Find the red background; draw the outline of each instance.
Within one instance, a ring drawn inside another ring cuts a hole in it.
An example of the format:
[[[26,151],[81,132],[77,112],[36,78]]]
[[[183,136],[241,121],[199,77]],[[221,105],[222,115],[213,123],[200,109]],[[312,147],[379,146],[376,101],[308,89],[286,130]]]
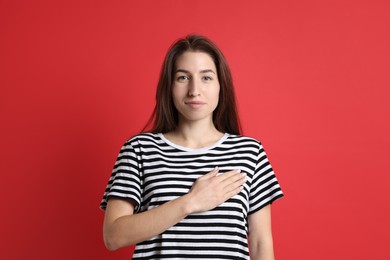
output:
[[[179,37],[195,32],[208,36],[218,44],[225,54],[233,72],[245,134],[258,138],[263,142],[287,197],[273,205],[273,225],[276,255],[277,259],[390,259],[389,240],[390,224],[389,181],[390,109],[389,0],[342,1],[208,1],[10,1],[2,0],[0,4],[1,166],[1,259],[130,259],[131,247],[110,253],[102,243],[102,226],[103,214],[98,207],[118,151],[125,140],[142,129],[152,111],[156,84],[163,57],[170,44]]]

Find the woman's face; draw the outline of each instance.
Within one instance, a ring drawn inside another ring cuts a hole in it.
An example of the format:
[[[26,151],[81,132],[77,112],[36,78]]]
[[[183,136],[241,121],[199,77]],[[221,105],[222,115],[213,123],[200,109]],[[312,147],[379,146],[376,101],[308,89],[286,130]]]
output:
[[[210,120],[212,123],[212,114],[218,104],[220,87],[216,67],[212,57],[203,52],[198,52],[188,51],[180,55],[176,61],[172,89],[172,95],[174,104],[179,113],[179,123],[203,120]]]

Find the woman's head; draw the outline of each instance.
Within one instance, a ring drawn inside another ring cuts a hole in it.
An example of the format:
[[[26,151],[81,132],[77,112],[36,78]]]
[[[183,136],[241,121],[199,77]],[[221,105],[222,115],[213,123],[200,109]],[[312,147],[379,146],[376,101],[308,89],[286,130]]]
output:
[[[155,133],[161,132],[164,133],[175,130],[178,125],[179,116],[172,99],[172,87],[176,66],[177,59],[185,52],[200,52],[208,54],[214,60],[220,86],[219,98],[219,102],[213,113],[213,122],[217,130],[234,134],[240,134],[240,127],[237,113],[233,83],[231,73],[228,65],[224,56],[217,46],[207,38],[199,35],[188,35],[187,37],[177,40],[169,49],[163,63],[157,88],[156,97],[156,105],[151,118],[147,125],[149,125],[154,118],[153,126],[151,131]]]

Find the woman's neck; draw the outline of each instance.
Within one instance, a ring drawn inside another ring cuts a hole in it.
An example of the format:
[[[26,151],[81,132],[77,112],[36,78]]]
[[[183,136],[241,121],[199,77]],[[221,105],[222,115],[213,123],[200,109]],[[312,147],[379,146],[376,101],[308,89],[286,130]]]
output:
[[[164,135],[167,139],[176,144],[186,147],[195,149],[200,148],[206,147],[211,145],[218,141],[224,134],[218,131],[215,127],[212,122],[206,125],[196,124],[180,124],[175,130],[165,134]]]

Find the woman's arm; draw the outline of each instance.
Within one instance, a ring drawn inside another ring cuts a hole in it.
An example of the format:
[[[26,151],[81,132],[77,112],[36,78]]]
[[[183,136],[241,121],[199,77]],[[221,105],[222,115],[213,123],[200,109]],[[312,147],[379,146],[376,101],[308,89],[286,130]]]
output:
[[[260,210],[250,215],[248,219],[249,229],[249,248],[251,260],[274,260],[273,241],[272,235],[271,220],[271,205],[269,204]]]
[[[129,201],[113,198],[109,199],[106,210],[103,228],[104,241],[108,249],[113,250],[140,242],[146,240],[163,232],[177,223],[191,213],[207,211],[214,208],[233,196],[240,192],[245,181],[245,175],[239,173],[239,171],[232,171],[217,176],[218,168],[197,179],[194,185],[188,194],[166,203],[153,209],[138,214],[134,214],[134,206]]]

